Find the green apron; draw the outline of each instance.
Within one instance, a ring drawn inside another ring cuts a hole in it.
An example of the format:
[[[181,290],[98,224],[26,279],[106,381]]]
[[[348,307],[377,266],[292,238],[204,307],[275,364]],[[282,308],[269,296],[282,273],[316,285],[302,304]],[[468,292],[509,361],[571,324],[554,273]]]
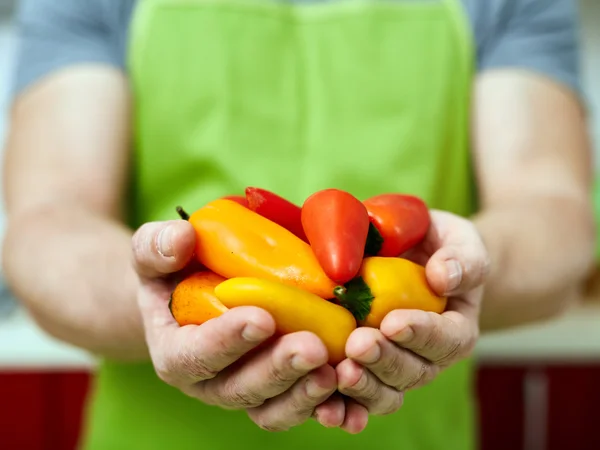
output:
[[[468,140],[468,127],[473,47],[465,15],[459,0],[289,2],[250,0],[141,0],[133,23],[130,60],[136,124],[136,151],[132,201],[133,227],[144,222],[176,218],[174,207],[180,204],[190,211],[217,197],[237,193],[250,184],[269,189],[299,203],[316,190],[333,187],[348,190],[361,199],[384,192],[407,192],[423,197],[430,206],[468,216],[475,209]],[[430,386],[408,393],[400,413],[371,419],[367,430],[356,437],[311,421],[286,433],[269,433],[256,427],[243,412],[223,411],[187,397],[157,379],[150,364],[124,364],[105,360],[100,366],[90,405],[83,447],[90,450],[138,449],[283,450],[421,449],[468,450],[475,447],[475,411],[473,399],[473,365],[470,359],[445,371]]]

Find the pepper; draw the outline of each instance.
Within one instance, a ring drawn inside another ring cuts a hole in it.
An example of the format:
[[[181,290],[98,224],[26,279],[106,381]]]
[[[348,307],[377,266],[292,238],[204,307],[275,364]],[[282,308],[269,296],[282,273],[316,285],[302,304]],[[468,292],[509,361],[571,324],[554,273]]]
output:
[[[340,304],[349,310],[356,318],[359,325],[378,328],[386,315],[395,309],[415,309],[437,313],[441,313],[446,309],[447,299],[439,296],[432,290],[427,281],[424,267],[403,258],[369,257],[364,259],[358,276],[344,286],[340,286],[335,289],[335,294]]]
[[[255,187],[249,187],[245,190],[248,207],[253,211],[285,228],[307,243],[307,238],[302,226],[301,217],[301,208],[295,204],[282,197],[267,190]]]
[[[287,334],[302,331],[308,331],[313,333],[321,339],[329,353],[329,364],[336,365],[345,358],[345,347],[348,337],[356,327],[356,320],[348,310],[334,303],[325,300],[309,292],[277,282],[255,278],[241,277],[227,280],[217,286],[214,291],[217,298],[229,308],[244,306],[253,306],[261,308],[270,313],[276,324],[276,331],[281,334]]]
[[[243,206],[248,207],[249,207],[248,201],[246,197],[245,196],[233,195],[229,195],[231,196],[226,196],[222,198],[224,199],[231,200],[236,202]]]
[[[363,202],[367,210],[371,223],[371,227],[365,250],[366,256],[375,256],[398,257],[418,244],[425,238],[430,226],[430,215],[426,204],[416,196],[397,194],[383,194],[371,198]]]
[[[204,270],[191,275],[179,282],[172,294],[169,304],[169,308],[175,320],[180,326],[191,325],[199,325],[226,312],[228,308],[223,305],[217,298],[214,293],[214,288],[226,279],[210,271]]]
[[[335,189],[326,189],[311,195],[304,203],[302,209],[302,223],[309,242],[320,264],[328,276],[338,283],[343,284],[354,278],[359,271],[364,254],[370,222],[366,207],[357,199],[349,193]]]
[[[257,277],[281,282],[307,291],[326,299],[333,298],[333,290],[337,284],[326,276],[309,245],[284,228],[231,200],[218,199],[209,203],[190,216],[189,220],[196,233],[195,257],[205,267],[226,278],[243,277]],[[181,217],[185,220],[189,217],[182,209],[178,208]]]

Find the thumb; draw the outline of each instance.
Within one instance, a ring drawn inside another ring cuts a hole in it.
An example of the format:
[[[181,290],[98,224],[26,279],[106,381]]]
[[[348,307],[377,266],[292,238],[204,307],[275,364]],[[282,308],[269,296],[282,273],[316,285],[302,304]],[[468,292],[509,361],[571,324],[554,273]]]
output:
[[[432,255],[426,266],[426,276],[431,287],[438,295],[451,296],[456,296],[464,294],[482,285],[486,279],[490,266],[488,254],[478,234],[474,232],[468,239],[463,238],[457,242],[452,242],[452,237],[448,235],[446,243],[442,242],[442,247]]]
[[[190,223],[186,221],[178,220],[177,221],[151,222],[143,225],[137,230],[132,239],[134,266],[140,277],[149,279],[162,277],[182,270],[189,262],[194,252],[196,240],[195,233]]]

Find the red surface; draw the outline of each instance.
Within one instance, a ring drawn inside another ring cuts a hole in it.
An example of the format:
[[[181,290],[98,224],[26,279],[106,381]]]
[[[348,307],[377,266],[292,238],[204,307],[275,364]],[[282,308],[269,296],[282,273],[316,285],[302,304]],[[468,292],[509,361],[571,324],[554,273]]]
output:
[[[76,448],[82,420],[82,414],[89,383],[89,375],[85,373],[57,373],[48,375],[48,384],[50,388],[45,394],[46,418],[45,434],[50,437],[50,441],[54,444],[50,449],[61,449],[70,450]]]
[[[0,439],[1,447],[6,449],[39,450],[44,449],[44,432],[46,412],[44,406],[44,394],[47,390],[46,381],[46,376],[34,374],[1,374],[0,379]]]
[[[548,423],[551,438],[548,442],[548,450],[562,450],[566,449],[587,450],[600,450],[600,367],[572,366],[554,367],[547,369],[549,380],[549,412]]]
[[[89,383],[89,375],[85,373],[0,373],[0,450],[75,450],[80,430],[84,402]],[[557,366],[544,369],[548,379],[548,432],[545,450],[600,450],[600,430],[598,423],[600,404],[600,366]],[[481,450],[529,450],[523,448],[524,395],[523,381],[528,368],[522,367],[484,367],[479,370],[477,385],[480,401]]]
[[[38,374],[22,373],[1,373],[0,380],[0,448],[8,450],[75,450],[80,428],[83,406],[88,387],[89,377],[87,373],[42,373]]]
[[[477,388],[479,396],[480,428],[480,445],[482,450],[523,450],[523,432],[524,408],[523,381],[526,369],[519,367],[485,367],[480,369],[478,373]]]

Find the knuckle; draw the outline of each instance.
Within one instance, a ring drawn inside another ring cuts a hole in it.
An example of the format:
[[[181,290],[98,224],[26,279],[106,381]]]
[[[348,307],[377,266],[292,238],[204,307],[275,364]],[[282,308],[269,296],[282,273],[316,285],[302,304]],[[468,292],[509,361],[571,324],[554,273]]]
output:
[[[216,348],[219,356],[219,360],[228,361],[236,361],[248,352],[248,348],[236,337],[233,338],[222,336],[218,341]]]
[[[358,390],[359,394],[363,399],[367,399],[374,402],[379,402],[382,398],[382,391],[381,386],[379,382],[375,381],[374,377],[363,375],[366,377],[366,381],[362,384],[361,389]]]
[[[372,379],[358,394],[354,396],[359,402],[366,406],[370,414],[381,416],[391,414],[397,410],[396,406],[397,404],[396,398],[399,395],[391,394],[387,391],[394,388],[389,387],[385,387],[380,383]]]
[[[403,394],[399,392],[398,393],[394,393],[386,397],[388,400],[379,413],[379,415],[389,415],[394,413],[398,411],[401,407],[403,403]]]
[[[466,338],[450,343],[443,358],[438,361],[433,361],[442,366],[447,366],[471,354],[474,350],[478,339],[479,333],[477,329]]]
[[[419,370],[416,375],[409,384],[408,387],[409,389],[414,387],[419,386],[425,382],[426,381],[429,370],[429,366],[427,363],[423,362],[420,366]]]
[[[401,358],[398,354],[394,354],[389,357],[382,360],[381,365],[377,370],[377,375],[384,381],[389,381],[397,379],[402,377],[404,370],[405,366]]]
[[[253,393],[240,391],[236,391],[229,394],[227,400],[227,404],[234,408],[241,409],[245,409],[257,407],[261,406],[265,402],[259,396]]]
[[[221,396],[220,396],[225,405],[235,409],[246,409],[259,407],[264,404],[265,399],[258,393],[246,388],[240,383],[234,380],[232,382],[227,384]]]
[[[250,416],[252,421],[260,428],[265,431],[270,432],[283,432],[289,430],[291,427],[287,424],[281,420],[269,420],[266,414],[251,414]]]
[[[315,406],[314,401],[309,398],[304,392],[298,393],[295,392],[292,396],[289,402],[289,406],[290,410],[295,412],[297,415],[308,416],[312,415]]]
[[[222,325],[221,327],[207,327],[202,334],[198,334],[195,344],[196,348],[202,348],[204,353],[210,357],[217,364],[224,365],[223,361],[235,361],[244,354],[246,349],[240,349],[240,343],[238,338],[233,336],[232,329]]]
[[[295,370],[291,366],[291,359],[289,359],[285,365],[281,366],[274,364],[271,365],[268,372],[268,379],[271,384],[278,387],[282,387],[286,386],[295,381],[299,377],[295,374]]]
[[[462,341],[458,341],[451,343],[447,351],[446,356],[438,363],[444,365],[452,362],[459,358],[461,355],[465,346]]]
[[[347,397],[351,397],[357,399],[363,399],[368,397],[368,393],[366,391],[366,387],[359,384],[351,386],[342,386],[339,388],[339,392]]]
[[[140,261],[145,259],[147,254],[149,237],[150,231],[150,224],[144,224],[135,232],[132,238],[132,244],[133,254],[136,261]]]
[[[268,432],[281,432],[286,431],[290,428],[281,423],[273,423],[265,422],[263,423],[259,423],[258,426],[262,429]]]
[[[422,362],[417,373],[412,377],[409,380],[404,386],[398,387],[398,390],[405,390],[403,389],[409,390],[423,385],[427,383],[430,378],[432,377],[430,373],[431,371],[430,366],[427,362]]]
[[[178,360],[177,367],[178,370],[186,374],[195,381],[202,381],[211,379],[218,375],[218,371],[210,367],[205,358],[199,355],[193,354],[194,353],[183,352]]]
[[[425,317],[427,317],[424,324],[424,329],[429,330],[423,343],[422,348],[426,349],[433,348],[439,344],[440,338],[441,333],[435,317],[436,313],[428,312]]]

